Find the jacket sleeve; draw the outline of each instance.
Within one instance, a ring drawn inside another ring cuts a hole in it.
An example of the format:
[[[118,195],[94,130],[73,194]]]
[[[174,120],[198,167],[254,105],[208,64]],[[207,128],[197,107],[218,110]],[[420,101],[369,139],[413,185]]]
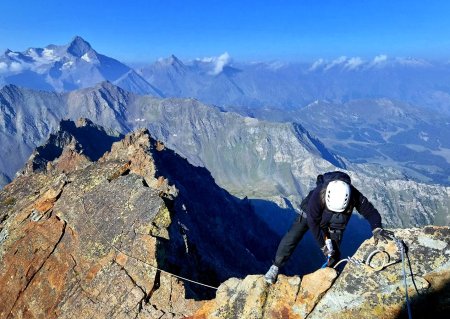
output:
[[[352,191],[354,195],[355,203],[355,207],[358,212],[368,221],[370,225],[372,230],[379,227],[382,227],[381,216],[378,211],[368,199],[358,190],[354,187],[352,187]]]
[[[308,203],[307,216],[307,222],[310,230],[313,236],[320,248],[324,246],[325,242],[320,227],[322,216],[322,209],[320,203],[320,187],[317,187],[312,194],[310,199]]]

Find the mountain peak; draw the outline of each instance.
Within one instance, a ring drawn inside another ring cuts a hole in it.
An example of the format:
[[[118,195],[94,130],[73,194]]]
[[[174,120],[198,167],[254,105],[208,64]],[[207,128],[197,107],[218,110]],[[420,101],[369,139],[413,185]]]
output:
[[[160,58],[158,62],[163,65],[177,67],[183,67],[185,66],[184,63],[173,54],[166,58]]]
[[[129,92],[128,92],[122,88],[114,84],[107,80],[98,83],[92,88],[90,89],[99,90],[105,90],[111,93],[129,94]]]
[[[183,64],[174,54],[170,54],[172,55],[170,56],[168,61],[170,61],[172,63],[178,63]]]
[[[73,55],[77,57],[81,57],[92,49],[91,45],[81,37],[80,36],[76,36],[71,42],[68,46],[67,51],[68,52]]]

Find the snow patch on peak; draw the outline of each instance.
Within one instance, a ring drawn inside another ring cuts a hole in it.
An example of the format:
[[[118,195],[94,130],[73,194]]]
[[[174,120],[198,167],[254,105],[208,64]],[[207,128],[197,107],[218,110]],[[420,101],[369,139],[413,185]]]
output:
[[[49,61],[55,61],[59,60],[59,57],[56,55],[54,50],[46,48],[44,48],[42,53],[42,57],[48,60]]]
[[[429,140],[429,136],[427,132],[421,131],[418,135],[420,139],[426,142]]]
[[[83,60],[89,63],[92,62],[92,61],[89,56],[88,53],[86,53],[80,58]]]
[[[16,52],[10,50],[7,50],[7,52],[5,52],[6,55],[12,58],[15,58],[19,56],[19,54],[20,53]]]
[[[70,69],[74,64],[74,62],[73,61],[69,61],[67,62],[62,65],[61,70],[68,69]]]

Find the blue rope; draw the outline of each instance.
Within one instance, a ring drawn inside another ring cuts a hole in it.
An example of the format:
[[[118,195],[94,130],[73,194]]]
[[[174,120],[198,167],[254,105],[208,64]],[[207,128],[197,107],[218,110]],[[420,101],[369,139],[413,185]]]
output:
[[[326,267],[328,264],[330,258],[328,255],[327,260],[321,267],[321,269],[326,268]]]
[[[412,314],[410,304],[410,300],[409,300],[407,283],[406,278],[406,274],[404,258],[404,242],[394,237],[399,250],[400,250],[401,257],[402,261],[402,266],[403,278],[405,289],[406,305],[407,303],[408,318],[411,319],[412,319]]]

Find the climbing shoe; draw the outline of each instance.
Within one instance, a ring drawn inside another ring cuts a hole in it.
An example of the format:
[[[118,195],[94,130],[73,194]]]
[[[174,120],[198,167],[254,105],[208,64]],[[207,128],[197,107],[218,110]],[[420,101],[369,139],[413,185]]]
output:
[[[278,272],[278,267],[274,265],[273,264],[265,275],[264,277],[266,282],[270,284],[274,284],[277,280]]]

